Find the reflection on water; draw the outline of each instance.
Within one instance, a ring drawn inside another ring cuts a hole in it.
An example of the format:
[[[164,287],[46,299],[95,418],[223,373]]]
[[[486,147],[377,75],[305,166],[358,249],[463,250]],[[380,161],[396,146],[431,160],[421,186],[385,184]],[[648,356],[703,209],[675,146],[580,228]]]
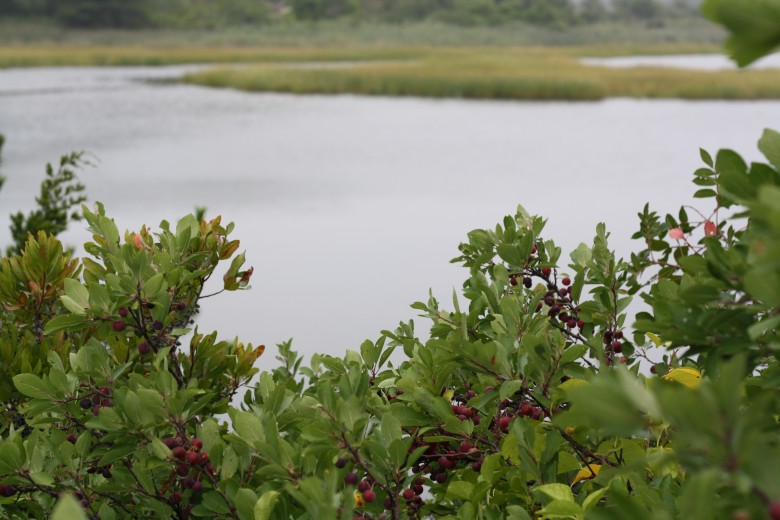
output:
[[[590,239],[597,223],[604,220],[613,234],[612,243],[624,255],[633,248],[628,238],[637,227],[634,216],[648,200],[662,212],[692,201],[691,172],[700,165],[698,148],[732,147],[752,159],[760,158],[755,144],[763,128],[780,121],[779,102],[702,102],[631,100],[541,103],[258,94],[143,81],[176,77],[186,68],[33,69],[0,71],[0,130],[8,136],[2,169],[9,178],[0,196],[1,214],[31,206],[45,163],[72,149],[87,149],[100,159],[95,168],[82,172],[91,199],[102,201],[122,229],[174,219],[200,205],[237,223],[235,233],[255,270],[253,290],[206,299],[200,327],[268,346],[293,336],[300,351],[340,353],[416,314],[407,305],[426,298],[430,287],[448,308],[452,291],[466,275],[461,268],[447,263],[468,230],[492,226],[519,203],[548,218],[548,234],[568,251]],[[81,244],[89,237],[78,225],[63,238],[71,244]],[[0,244],[8,241],[7,226],[1,225]]]

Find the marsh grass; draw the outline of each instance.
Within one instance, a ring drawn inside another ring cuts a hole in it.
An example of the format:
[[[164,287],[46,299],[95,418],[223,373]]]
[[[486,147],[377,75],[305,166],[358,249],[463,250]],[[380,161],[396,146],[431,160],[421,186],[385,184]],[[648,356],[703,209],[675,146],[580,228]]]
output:
[[[214,69],[188,74],[182,81],[205,86],[276,92],[502,99],[554,100],[594,100],[616,96],[647,97],[673,97],[691,99],[780,99],[780,71],[722,71],[712,72],[654,68],[616,69],[584,66],[578,60],[584,56],[595,56],[719,52],[720,32],[700,20],[684,20],[660,29],[612,24],[571,28],[563,32],[525,26],[457,28],[429,22],[400,25],[362,23],[348,26],[344,22],[313,25],[276,25],[260,28],[235,28],[218,32],[124,31],[67,31],[57,27],[36,25],[11,27],[0,22],[0,67],[158,65],[194,63],[223,65]],[[341,63],[341,67],[315,65]],[[606,43],[582,45],[595,40]]]
[[[666,68],[647,68],[614,69],[581,65],[578,60],[579,56],[599,54],[599,48],[560,49],[542,48],[465,48],[457,49],[422,48],[408,51],[406,60],[399,62],[399,55],[385,64],[379,54],[353,66],[340,68],[294,68],[278,63],[213,69],[186,75],[182,81],[205,86],[233,88],[250,91],[336,94],[345,93],[369,95],[544,100],[594,100],[611,97],[707,99],[780,99],[780,71],[768,70],[732,71],[697,71]]]

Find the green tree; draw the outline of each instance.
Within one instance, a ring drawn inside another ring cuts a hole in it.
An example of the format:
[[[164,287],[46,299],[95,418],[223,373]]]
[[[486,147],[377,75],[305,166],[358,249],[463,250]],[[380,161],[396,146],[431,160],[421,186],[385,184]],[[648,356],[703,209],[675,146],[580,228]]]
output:
[[[624,18],[646,20],[652,19],[658,17],[662,11],[662,7],[657,0],[615,0],[613,3],[613,9],[617,17]]]
[[[103,28],[135,28],[148,26],[150,22],[149,15],[149,5],[147,0],[72,0],[67,2],[54,2],[51,6],[53,16],[63,24],[70,27]]]

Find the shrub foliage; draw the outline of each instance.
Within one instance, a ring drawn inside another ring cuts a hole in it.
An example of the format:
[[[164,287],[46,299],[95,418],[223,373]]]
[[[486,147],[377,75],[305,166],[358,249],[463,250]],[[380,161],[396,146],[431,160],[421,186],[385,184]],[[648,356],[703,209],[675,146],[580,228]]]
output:
[[[493,229],[471,231],[456,260],[469,274],[449,310],[433,297],[413,305],[429,323],[427,339],[421,339],[410,321],[340,357],[314,355],[306,367],[288,343],[279,345],[276,368],[258,373],[256,361],[264,349],[193,328],[206,282],[218,271],[224,272],[219,293],[245,289],[252,274],[229,225],[188,216],[176,223],[122,234],[100,205],[81,210],[93,236],[82,259],[73,258],[51,234],[30,235],[21,254],[2,259],[0,274],[0,356],[5,377],[0,379],[0,514],[5,518],[101,518],[375,519],[686,518],[779,518],[780,483],[778,327],[780,323],[780,134],[767,130],[758,144],[768,162],[747,164],[734,151],[700,152],[705,166],[695,172],[696,197],[704,206],[662,217],[646,206],[639,215],[642,250],[623,261],[608,246],[608,232],[600,225],[591,245],[581,244],[565,261],[560,248],[544,236],[544,220],[519,209]],[[642,301],[641,312],[631,319],[632,300]]]

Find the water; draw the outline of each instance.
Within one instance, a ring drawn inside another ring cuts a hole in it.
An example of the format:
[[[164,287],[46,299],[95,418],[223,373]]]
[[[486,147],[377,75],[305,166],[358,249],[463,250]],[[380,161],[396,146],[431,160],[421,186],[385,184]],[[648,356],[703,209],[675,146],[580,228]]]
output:
[[[453,287],[460,287],[466,271],[449,263],[469,229],[492,226],[519,204],[548,218],[547,236],[555,238],[567,253],[582,241],[590,242],[597,222],[606,222],[619,252],[625,255],[637,247],[628,238],[638,226],[635,216],[647,200],[664,212],[692,202],[691,172],[700,165],[698,148],[732,147],[751,160],[761,159],[755,145],[763,128],[780,122],[780,102],[705,102],[614,99],[601,102],[509,102],[256,94],[146,81],[175,77],[188,67],[163,68],[67,68],[0,71],[0,130],[8,136],[1,170],[9,178],[0,196],[0,215],[30,207],[46,163],[71,150],[88,150],[100,160],[82,174],[92,200],[101,200],[123,230],[175,219],[200,205],[237,223],[235,234],[255,271],[252,290],[205,299],[200,329],[270,346],[293,336],[295,346],[304,353],[325,352],[337,355],[415,315],[408,304],[426,299],[430,287],[449,309]],[[77,225],[62,238],[71,245],[82,244],[89,236]],[[0,225],[0,244],[8,243],[8,231]]]
[[[672,55],[650,56],[628,56],[597,58],[585,58],[580,61],[586,65],[613,68],[654,67],[676,68],[713,71],[720,70],[733,70],[738,68],[732,60],[725,56],[713,54],[702,54],[698,55]],[[780,53],[764,57],[750,65],[748,69],[775,69],[780,68]]]

